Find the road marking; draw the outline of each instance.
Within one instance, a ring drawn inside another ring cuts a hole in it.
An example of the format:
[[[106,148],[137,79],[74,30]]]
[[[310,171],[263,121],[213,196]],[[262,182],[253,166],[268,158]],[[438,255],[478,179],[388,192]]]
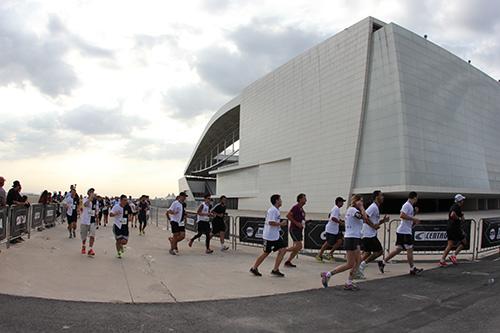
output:
[[[411,299],[420,300],[425,300],[429,299],[429,297],[421,295],[411,294],[404,294],[401,296],[406,297]]]
[[[466,275],[483,276],[489,276],[490,274],[485,272],[471,271],[473,272],[465,271],[461,273]]]

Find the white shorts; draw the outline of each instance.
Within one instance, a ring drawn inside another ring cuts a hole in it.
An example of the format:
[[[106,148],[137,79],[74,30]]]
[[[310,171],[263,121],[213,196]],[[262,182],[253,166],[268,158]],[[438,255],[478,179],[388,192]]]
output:
[[[95,237],[96,231],[96,224],[94,223],[89,224],[91,225],[81,224],[80,225],[80,229],[81,239],[83,240],[87,238],[88,237]]]

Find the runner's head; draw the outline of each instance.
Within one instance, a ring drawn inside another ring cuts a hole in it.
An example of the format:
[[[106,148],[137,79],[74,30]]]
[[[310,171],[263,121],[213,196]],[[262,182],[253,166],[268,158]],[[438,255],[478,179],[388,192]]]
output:
[[[180,192],[179,197],[178,195],[178,199],[181,203],[185,202],[185,201],[188,196],[186,193],[187,192]]]
[[[382,204],[384,200],[384,196],[382,192],[379,190],[375,190],[372,195],[373,202],[378,203],[376,204],[380,205]]]
[[[456,194],[458,195],[455,195],[455,203],[457,203],[461,208],[464,204],[464,200],[465,202],[466,197],[460,194]]]
[[[3,187],[5,183],[5,178],[0,176],[0,187]]]
[[[222,195],[219,200],[220,203],[224,205],[226,204],[227,199],[225,195]]]
[[[346,200],[339,196],[339,198],[338,196],[335,200],[335,205],[339,207],[340,208],[341,208]]]
[[[297,197],[297,201],[300,206],[304,206],[306,204],[307,200],[306,195],[304,193],[300,193]]]
[[[122,208],[126,206],[128,202],[127,196],[123,194],[120,197],[120,205]]]
[[[281,198],[279,194],[273,194],[270,199],[271,202],[273,206],[277,207],[277,208],[281,207],[282,203],[282,202]]]
[[[408,198],[410,202],[414,205],[418,200],[418,194],[415,192],[413,191],[409,193]]]
[[[205,194],[204,197],[205,204],[206,202],[207,204],[210,203],[211,199],[211,195],[209,194]]]
[[[77,195],[76,189],[74,188],[72,189],[71,189],[70,193],[72,198],[75,198]]]
[[[351,198],[351,206],[359,209],[360,208],[363,206],[363,200],[362,196],[358,194],[353,194]]]
[[[94,194],[95,190],[94,188],[90,188],[87,192],[87,195],[90,197]]]

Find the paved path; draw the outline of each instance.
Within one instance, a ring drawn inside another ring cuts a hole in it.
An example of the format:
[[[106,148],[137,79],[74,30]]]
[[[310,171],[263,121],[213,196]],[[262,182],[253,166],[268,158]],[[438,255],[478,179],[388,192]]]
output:
[[[296,269],[282,269],[287,278],[282,279],[269,276],[274,259],[274,255],[263,264],[261,271],[264,275],[261,279],[253,276],[247,271],[262,250],[258,248],[238,247],[238,250],[222,253],[218,250],[212,255],[204,255],[204,241],[196,242],[192,248],[188,248],[185,241],[180,246],[181,256],[169,256],[167,249],[167,238],[171,233],[164,227],[149,226],[145,237],[138,236],[138,229],[131,229],[131,238],[124,259],[115,258],[114,242],[111,227],[98,229],[95,249],[97,253],[95,259],[80,254],[80,239],[68,239],[66,228],[58,223],[56,228],[34,233],[31,239],[0,252],[0,294],[9,294],[65,300],[132,303],[151,302],[177,302],[237,298],[277,294],[318,288],[320,285],[318,280],[319,272],[333,267],[330,263],[317,263],[313,257],[300,256]],[[375,264],[370,265],[366,272],[369,280],[406,274],[408,270],[408,264],[402,263],[389,265],[386,274],[380,274]],[[332,279],[333,284],[342,284],[346,277],[342,275]],[[421,265],[425,268],[434,267],[436,263]],[[213,241],[214,249],[218,248],[218,241]]]
[[[486,259],[478,263],[465,263],[458,266],[431,270],[418,277],[403,276],[366,282],[361,284],[362,290],[355,292],[344,291],[338,287],[262,297],[214,301],[155,304],[116,304],[61,301],[0,295],[0,332],[227,332],[441,332],[498,332],[500,321],[498,313],[499,282],[487,283],[491,279],[500,280],[500,260]]]

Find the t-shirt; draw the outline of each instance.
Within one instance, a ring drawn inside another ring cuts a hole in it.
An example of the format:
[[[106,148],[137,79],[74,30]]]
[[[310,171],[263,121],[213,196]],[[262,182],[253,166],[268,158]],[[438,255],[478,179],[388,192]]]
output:
[[[396,232],[402,234],[412,234],[413,221],[411,220],[407,220],[401,219],[401,220]],[[408,216],[413,217],[414,215],[414,208],[412,204],[408,201],[402,206],[401,211],[401,213],[405,213]]]
[[[298,204],[296,204],[292,207],[291,212],[294,219],[294,220],[302,224],[305,220],[305,212],[303,208]],[[290,223],[289,229],[292,230],[303,230],[301,229],[293,223]]]
[[[345,219],[345,225],[346,231],[344,236],[347,238],[361,238],[361,230],[363,225],[363,221],[362,216],[360,212],[357,208],[353,207],[349,207],[346,212]]]
[[[206,204],[204,201],[201,205],[202,207],[202,213],[209,213],[210,211],[211,206]],[[211,217],[203,215],[197,215],[197,222],[202,221],[209,221]]]
[[[13,205],[14,203],[14,201],[21,202],[23,201],[23,199],[21,195],[18,191],[13,188],[11,188],[8,192],[6,200],[8,206],[9,205]]]
[[[147,215],[147,210],[148,212],[149,207],[148,203],[145,201],[143,202],[139,202],[138,206],[139,208],[139,215],[146,217],[145,216]]]
[[[211,211],[214,213],[219,214],[225,214],[226,212],[226,206],[221,203],[219,203],[213,207]],[[213,219],[213,222],[223,222],[223,217],[217,216],[216,215]]]
[[[173,212],[173,214],[170,214],[170,218],[171,222],[173,222],[178,223],[180,227],[181,226],[183,225],[183,212],[184,210],[182,204],[177,200],[175,200],[171,205],[169,209],[169,210]]]
[[[263,233],[263,238],[264,240],[273,241],[278,240],[280,237],[280,226],[273,226],[268,223],[271,221],[276,222],[280,222],[281,220],[280,213],[279,209],[274,206],[271,206],[268,210],[266,216]]]
[[[336,204],[332,209],[329,216],[330,216],[328,223],[326,225],[325,230],[327,233],[337,235],[339,232],[339,223],[333,221],[332,218],[333,217],[340,221],[340,209]]]
[[[6,196],[7,198],[6,191],[2,188],[4,187],[0,187],[0,207],[1,207],[5,206],[7,201],[6,200]]]
[[[88,208],[86,205],[89,200],[86,196],[83,200],[83,211],[81,220],[81,224],[90,225],[88,224],[94,223],[96,222],[95,217],[96,219],[96,213],[98,206],[97,200],[95,198]]]
[[[115,225],[120,229],[121,229],[122,225],[127,225],[128,221],[126,216],[125,215],[125,208],[121,207],[119,203],[115,204],[111,210],[111,213],[116,216],[113,216],[114,224]]]
[[[379,224],[380,220],[380,214],[378,205],[374,202],[367,208],[366,212],[372,224],[377,225]],[[368,225],[369,224],[364,223],[362,229],[362,238],[369,238],[376,237],[377,235],[377,230]]]
[[[461,208],[456,202],[450,209],[448,217],[449,217],[448,224],[448,228],[451,229],[461,229],[461,218],[463,217],[463,213]],[[454,220],[451,218],[451,214],[452,212],[456,212],[455,213],[458,218],[459,219]]]
[[[75,198],[74,199],[70,196],[65,199],[65,202],[67,206],[67,212],[66,212],[68,216],[76,217],[77,216],[77,212],[78,200],[79,199]]]
[[[132,213],[135,213],[136,211],[136,205],[132,202],[131,202],[127,205],[129,205]]]

